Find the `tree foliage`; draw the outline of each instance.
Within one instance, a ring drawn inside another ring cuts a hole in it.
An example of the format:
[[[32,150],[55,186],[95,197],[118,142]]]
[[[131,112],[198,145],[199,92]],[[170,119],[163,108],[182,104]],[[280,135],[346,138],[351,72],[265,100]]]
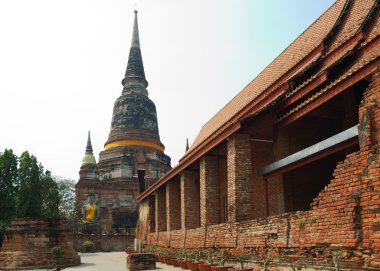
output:
[[[17,217],[42,217],[42,182],[41,178],[42,170],[38,163],[36,157],[33,155],[31,155],[26,151],[21,154],[20,158],[19,167],[19,179],[20,187],[18,195]]]
[[[30,155],[27,151],[23,152],[19,158],[10,150],[6,149],[3,153],[0,153],[0,228],[5,227],[14,217],[51,218],[61,216],[65,216],[73,210],[74,198],[73,194],[74,182],[67,180],[55,180],[50,171],[44,169],[42,165],[38,163],[37,159],[34,155]]]
[[[12,219],[17,217],[46,218],[55,218],[60,216],[71,217],[74,209],[74,181],[62,179],[56,181],[55,177],[52,176],[50,171],[44,169],[42,165],[38,163],[37,159],[34,155],[30,155],[27,151],[23,152],[19,158],[15,155],[11,149],[7,149],[2,153],[0,153],[0,249],[4,234],[4,228],[10,223]]]
[[[74,214],[75,191],[75,184],[73,180],[63,178],[55,177],[55,180],[58,186],[59,197],[60,199],[59,212],[60,216],[68,218],[73,218]]]
[[[0,228],[4,227],[14,216],[16,212],[16,197],[18,189],[18,176],[17,165],[18,163],[16,154],[15,156],[12,150],[6,150],[1,154],[0,152],[0,204],[1,208],[0,215]]]
[[[45,217],[50,218],[55,217],[59,217],[60,213],[59,212],[60,201],[61,201],[59,193],[58,185],[55,181],[51,175],[50,171],[47,171],[41,175],[42,187],[42,216]]]

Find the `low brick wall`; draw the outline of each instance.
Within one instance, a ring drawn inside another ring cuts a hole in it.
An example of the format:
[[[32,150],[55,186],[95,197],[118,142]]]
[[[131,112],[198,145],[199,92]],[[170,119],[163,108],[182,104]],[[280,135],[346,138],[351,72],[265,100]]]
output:
[[[83,251],[81,244],[85,241],[91,241],[95,243],[95,251],[107,252],[120,251],[124,251],[128,248],[133,248],[134,244],[134,236],[126,234],[75,234],[75,249],[78,251]]]
[[[126,254],[126,269],[131,271],[138,270],[148,270],[155,269],[156,267],[156,258],[154,254],[146,253],[132,253],[130,254]]]
[[[5,231],[4,239],[0,253],[0,269],[5,270],[42,268],[50,266],[55,263],[56,260],[51,250],[55,246],[59,245],[62,249],[62,254],[64,265],[80,265],[80,257],[74,248],[73,237],[71,230],[64,220],[36,220],[25,218],[27,219],[15,219]]]
[[[345,159],[338,163],[334,171],[332,180],[313,200],[310,210],[288,213],[257,219],[248,220],[243,222],[233,222],[191,229],[185,229],[173,231],[154,232],[148,227],[139,227],[137,233],[143,244],[153,244],[163,247],[181,248],[238,247],[262,248],[269,239],[283,254],[290,253],[300,255],[299,261],[307,267],[313,267],[330,270],[333,265],[329,252],[340,247],[347,252],[341,262],[341,266],[353,270],[380,270],[380,73],[377,73],[363,95],[363,99],[359,107],[359,150],[346,155]]]

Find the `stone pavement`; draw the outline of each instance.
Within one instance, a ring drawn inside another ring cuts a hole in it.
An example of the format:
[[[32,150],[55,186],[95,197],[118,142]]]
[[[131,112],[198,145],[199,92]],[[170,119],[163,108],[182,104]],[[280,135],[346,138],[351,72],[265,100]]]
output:
[[[67,271],[126,271],[126,252],[99,252],[97,253],[80,253],[81,259],[81,265],[72,267],[70,267],[63,270]],[[162,271],[179,271],[182,269],[180,268],[160,263],[157,263],[155,270]],[[43,271],[41,270],[32,270],[35,271]]]

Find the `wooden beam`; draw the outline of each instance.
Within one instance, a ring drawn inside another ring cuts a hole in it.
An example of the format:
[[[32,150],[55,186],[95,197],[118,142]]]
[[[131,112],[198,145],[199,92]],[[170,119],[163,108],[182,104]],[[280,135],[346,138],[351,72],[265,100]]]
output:
[[[323,83],[327,81],[328,76],[328,72],[324,72],[316,78],[299,91],[289,97],[290,98],[285,99],[283,103],[279,105],[279,107],[277,111],[280,111],[284,109],[300,99],[304,97]]]
[[[347,51],[352,45],[356,44],[366,38],[366,35],[360,31],[353,36],[337,48],[322,60],[323,65],[325,65],[335,58],[339,56],[342,52],[343,51]]]
[[[286,81],[280,85],[276,87],[276,83],[283,81],[286,78],[288,78],[301,67],[305,65],[317,55],[323,52],[325,48],[323,44],[320,44],[294,66],[279,78],[275,81],[266,89],[256,97],[252,101],[224,123],[236,123],[237,121],[241,121],[255,114],[261,110],[263,106],[264,106],[277,96],[283,93],[289,89],[289,83]],[[204,140],[203,142],[215,140],[213,137],[217,131],[223,130],[225,128],[222,126]],[[186,160],[190,158],[196,150],[192,150],[186,154],[179,162],[181,163]],[[228,126],[227,124],[223,126]]]
[[[354,73],[343,81],[338,84],[312,101],[308,105],[301,108],[292,114],[281,120],[277,124],[277,128],[280,128],[286,126],[300,118],[319,106],[334,97],[347,89],[356,83],[365,78],[375,71],[380,65],[380,59],[378,58],[369,64],[358,71]]]
[[[157,181],[146,190],[142,193],[137,196],[136,199],[138,202],[144,199],[157,189],[163,185],[174,177],[182,171],[204,155],[213,148],[218,145],[224,140],[235,132],[240,129],[240,122],[233,125],[228,129],[223,132],[216,140],[210,142],[205,146],[203,147],[192,156],[190,158],[179,164],[167,173],[160,179]]]
[[[274,91],[265,96],[264,98],[255,104],[252,104],[248,106],[240,113],[238,117],[241,118],[241,122],[242,121],[252,116],[261,110],[264,106],[268,104],[276,98],[279,94],[279,93],[283,93],[287,91],[290,87],[288,82],[286,82],[281,85]]]
[[[305,165],[313,162],[342,150],[346,149],[350,147],[358,144],[358,137],[356,137],[336,145],[332,147],[317,153],[304,159],[298,161],[292,164],[290,164],[277,170],[271,172],[265,175],[264,174],[264,178],[270,178],[277,175],[299,168]]]

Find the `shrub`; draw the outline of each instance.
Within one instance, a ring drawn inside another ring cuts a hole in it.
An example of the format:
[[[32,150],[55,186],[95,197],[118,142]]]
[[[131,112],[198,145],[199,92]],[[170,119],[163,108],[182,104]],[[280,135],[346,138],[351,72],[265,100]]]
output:
[[[95,250],[95,243],[91,241],[86,240],[88,241],[85,241],[81,244],[83,248],[84,248],[86,252],[93,251]]]

